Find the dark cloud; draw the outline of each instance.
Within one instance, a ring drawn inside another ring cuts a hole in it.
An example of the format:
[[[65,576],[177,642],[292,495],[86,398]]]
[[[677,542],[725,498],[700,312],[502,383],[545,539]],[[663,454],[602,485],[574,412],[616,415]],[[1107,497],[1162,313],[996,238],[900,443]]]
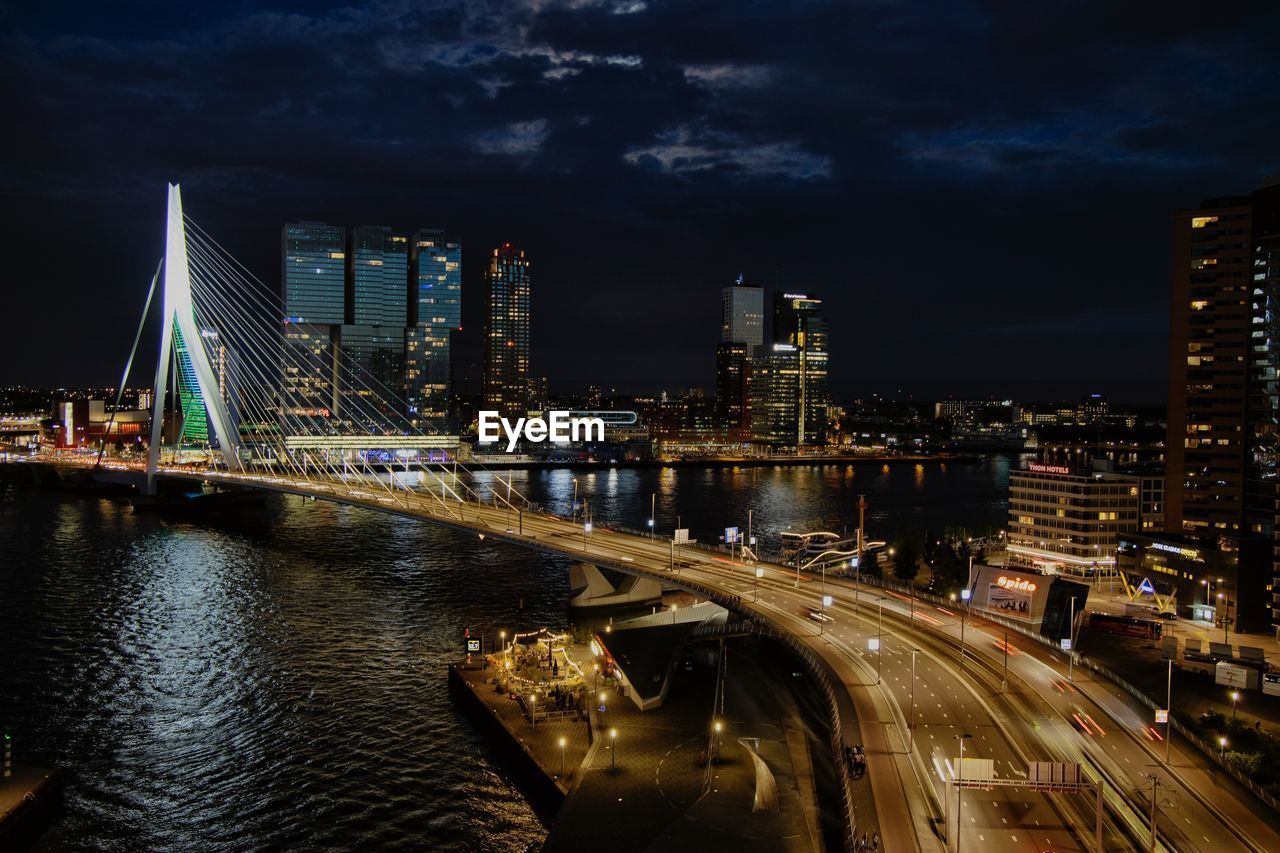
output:
[[[1271,3],[759,2],[680,3],[637,0],[393,1],[366,4],[30,4],[0,7],[0,87],[8,121],[0,146],[0,194],[10,222],[4,236],[6,327],[0,352],[8,379],[47,383],[110,380],[124,353],[149,272],[160,250],[164,182],[181,180],[189,212],[266,281],[275,283],[280,224],[298,218],[455,228],[465,239],[465,359],[476,359],[485,248],[506,239],[528,248],[536,272],[534,368],[562,388],[614,380],[672,386],[710,381],[720,287],[740,271],[775,288],[812,289],[826,298],[833,329],[833,375],[841,392],[911,383],[928,394],[954,382],[999,393],[1034,393],[1050,382],[1113,382],[1119,394],[1163,394],[1169,211],[1203,197],[1248,191],[1277,165],[1280,9]]]

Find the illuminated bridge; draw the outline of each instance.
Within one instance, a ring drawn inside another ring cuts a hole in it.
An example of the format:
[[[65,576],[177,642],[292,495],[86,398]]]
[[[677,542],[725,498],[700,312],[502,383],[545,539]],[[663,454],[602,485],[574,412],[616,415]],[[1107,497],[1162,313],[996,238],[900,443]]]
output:
[[[368,360],[320,345],[303,318],[286,318],[277,294],[254,277],[183,213],[179,187],[170,185],[165,256],[151,287],[143,319],[157,300],[162,322],[149,455],[140,487],[153,495],[160,477],[272,491],[391,513],[614,570],[657,578],[725,606],[791,647],[809,666],[831,701],[834,762],[842,789],[847,846],[864,833],[877,832],[885,850],[999,849],[1036,850],[1129,849],[1151,845],[1142,775],[1160,759],[1142,708],[1096,682],[1069,684],[1064,659],[1036,647],[1033,640],[969,623],[966,642],[964,614],[905,596],[776,565],[561,517],[533,504],[500,474],[461,464],[451,451],[457,440],[414,418]],[[1256,821],[1240,803],[1223,804],[1201,794],[1202,771],[1192,749],[1181,743],[1175,753],[1186,763],[1166,784],[1183,786],[1178,813],[1153,846],[1179,850],[1280,850],[1280,833]],[[1038,760],[1082,767],[1082,786],[1049,788],[1028,781],[1028,768]],[[839,750],[855,743],[866,749],[868,773],[862,781],[848,780]],[[1087,718],[1101,734],[1083,732],[1073,721]]]

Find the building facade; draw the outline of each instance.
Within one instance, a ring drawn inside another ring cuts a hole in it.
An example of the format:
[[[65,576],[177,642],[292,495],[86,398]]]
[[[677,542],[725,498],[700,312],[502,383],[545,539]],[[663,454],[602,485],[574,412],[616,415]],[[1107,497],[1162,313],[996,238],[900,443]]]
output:
[[[794,446],[819,445],[825,443],[829,413],[827,386],[828,355],[826,323],[820,312],[821,300],[808,294],[785,293],[774,295],[773,318],[773,342],[769,345],[756,348],[751,366],[752,438],[754,442],[776,446]]]
[[[1265,542],[1270,552],[1269,581],[1253,589],[1241,589],[1241,599],[1258,596],[1271,600],[1273,622],[1280,633],[1280,547],[1276,543],[1280,506],[1276,485],[1280,472],[1280,201],[1280,177],[1273,177],[1251,195],[1213,199],[1174,214],[1166,498],[1167,530],[1197,536],[1205,546],[1240,551],[1248,562],[1254,559],[1254,540]],[[1241,578],[1259,577],[1253,566],[1244,567]]]
[[[450,402],[452,391],[452,335],[462,329],[461,298],[461,243],[439,229],[417,231],[411,242],[409,319],[405,345],[405,370],[406,400],[411,417],[415,423],[422,421],[435,423],[453,430]]]
[[[523,416],[529,408],[530,329],[530,263],[523,251],[505,243],[492,251],[486,273],[487,299],[484,334],[485,342],[484,389],[483,395],[485,408],[497,411],[504,416]]]
[[[740,274],[735,285],[724,288],[722,292],[722,310],[723,318],[720,341],[724,343],[736,342],[746,344],[749,352],[755,347],[764,345],[764,292],[762,287],[744,284],[744,278]]]
[[[321,222],[286,223],[282,232],[283,358],[282,406],[286,416],[323,419],[338,429],[379,421],[386,415],[371,404],[373,400],[403,400],[403,413],[419,426],[430,420],[446,425],[450,387],[449,345],[451,332],[461,327],[461,245],[439,231],[421,230],[411,242],[404,234],[385,226],[360,225],[349,229]]]
[[[1008,559],[1009,565],[1035,569],[1040,571],[1090,577],[1110,574],[1115,571],[1118,534],[1140,529],[1142,478],[1136,475],[1117,474],[1107,470],[1080,470],[1067,466],[1030,463],[1027,468],[1010,472]]]

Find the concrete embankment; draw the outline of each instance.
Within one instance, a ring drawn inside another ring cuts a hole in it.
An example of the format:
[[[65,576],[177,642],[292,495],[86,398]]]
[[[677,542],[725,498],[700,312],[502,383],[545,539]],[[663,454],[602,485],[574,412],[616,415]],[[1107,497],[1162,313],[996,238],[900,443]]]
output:
[[[33,844],[58,817],[62,803],[62,777],[58,770],[17,765],[13,765],[11,776],[0,778],[0,850],[21,850]]]

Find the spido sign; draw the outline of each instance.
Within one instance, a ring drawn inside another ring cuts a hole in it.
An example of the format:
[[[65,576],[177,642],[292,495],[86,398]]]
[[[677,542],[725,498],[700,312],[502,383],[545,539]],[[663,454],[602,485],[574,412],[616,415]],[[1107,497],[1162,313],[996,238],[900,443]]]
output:
[[[571,417],[571,412],[564,410],[551,410],[547,417],[517,418],[514,424],[494,410],[481,410],[478,419],[478,444],[496,444],[504,434],[507,441],[506,452],[512,452],[521,439],[533,443],[548,441],[560,444],[583,441],[604,442],[605,426],[603,419],[592,417]]]

